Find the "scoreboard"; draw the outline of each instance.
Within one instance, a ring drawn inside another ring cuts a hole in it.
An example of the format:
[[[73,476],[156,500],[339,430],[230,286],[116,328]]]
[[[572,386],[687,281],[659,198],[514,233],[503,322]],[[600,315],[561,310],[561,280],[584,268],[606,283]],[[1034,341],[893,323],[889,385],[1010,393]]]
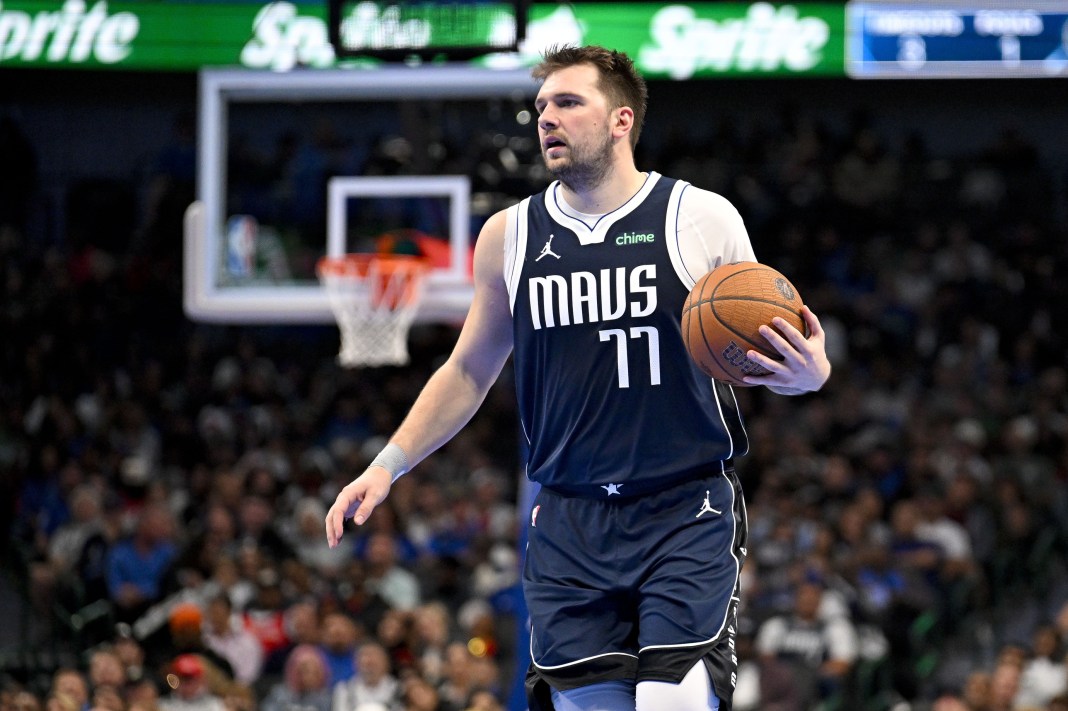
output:
[[[854,78],[944,78],[990,77],[1068,77],[1068,2],[1015,0],[958,2],[883,2],[853,0],[846,7],[846,72]]]

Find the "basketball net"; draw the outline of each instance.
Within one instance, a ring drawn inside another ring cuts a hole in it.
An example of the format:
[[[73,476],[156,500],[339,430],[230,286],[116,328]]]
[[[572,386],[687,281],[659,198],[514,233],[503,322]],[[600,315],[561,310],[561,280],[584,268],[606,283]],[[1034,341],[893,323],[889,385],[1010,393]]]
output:
[[[349,254],[338,257],[324,257],[317,263],[317,272],[340,330],[341,346],[337,361],[344,367],[403,365],[408,363],[407,337],[422,297],[422,288],[427,265],[421,258],[402,255]]]

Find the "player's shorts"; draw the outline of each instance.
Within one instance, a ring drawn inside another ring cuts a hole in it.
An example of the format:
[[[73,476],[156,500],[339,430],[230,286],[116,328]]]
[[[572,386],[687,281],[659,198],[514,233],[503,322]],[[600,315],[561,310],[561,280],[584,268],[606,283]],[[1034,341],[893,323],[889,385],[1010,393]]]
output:
[[[696,661],[704,659],[724,711],[729,711],[736,678],[737,660],[734,648],[739,573],[746,553],[747,524],[741,488],[730,462],[719,464],[708,474],[661,491],[627,498],[624,484],[617,494],[594,498],[567,497],[542,487],[532,507],[523,587],[531,620],[531,670],[527,688],[533,693],[539,681],[561,691],[612,679],[679,683]]]

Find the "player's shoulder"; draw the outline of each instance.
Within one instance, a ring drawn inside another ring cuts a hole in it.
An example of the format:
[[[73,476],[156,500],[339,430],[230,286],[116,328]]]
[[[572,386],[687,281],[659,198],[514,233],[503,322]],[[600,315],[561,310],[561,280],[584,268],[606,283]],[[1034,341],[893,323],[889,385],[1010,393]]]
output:
[[[513,210],[515,205],[499,210],[491,215],[484,224],[483,230],[487,230],[498,233],[503,234],[506,225],[509,218],[509,212]]]
[[[681,194],[680,201],[680,208],[692,213],[705,214],[716,217],[732,219],[739,215],[737,208],[725,197],[713,191],[699,187],[689,183],[685,183],[685,187]]]
[[[477,252],[481,246],[482,250],[491,249],[496,252],[513,244],[516,238],[519,211],[520,201],[497,211],[490,215],[483,224],[479,232],[475,247]]]

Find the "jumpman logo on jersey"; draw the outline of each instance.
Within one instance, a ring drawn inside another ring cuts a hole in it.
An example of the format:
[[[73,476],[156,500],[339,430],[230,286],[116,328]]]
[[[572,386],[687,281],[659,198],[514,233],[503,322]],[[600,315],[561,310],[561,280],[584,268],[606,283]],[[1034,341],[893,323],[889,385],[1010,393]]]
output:
[[[605,485],[600,486],[607,491],[607,496],[616,495],[621,495],[619,488],[624,485],[622,484],[609,483],[611,484]]]
[[[551,234],[547,242],[543,247],[540,254],[535,260],[536,262],[541,260],[544,257],[550,255],[560,260],[560,255],[552,251],[551,244],[555,235]]]
[[[706,490],[706,495],[702,505],[701,509],[698,513],[695,518],[699,517],[705,513],[713,513],[718,515],[722,515],[722,512],[711,507],[709,499],[710,495],[710,491]]]

